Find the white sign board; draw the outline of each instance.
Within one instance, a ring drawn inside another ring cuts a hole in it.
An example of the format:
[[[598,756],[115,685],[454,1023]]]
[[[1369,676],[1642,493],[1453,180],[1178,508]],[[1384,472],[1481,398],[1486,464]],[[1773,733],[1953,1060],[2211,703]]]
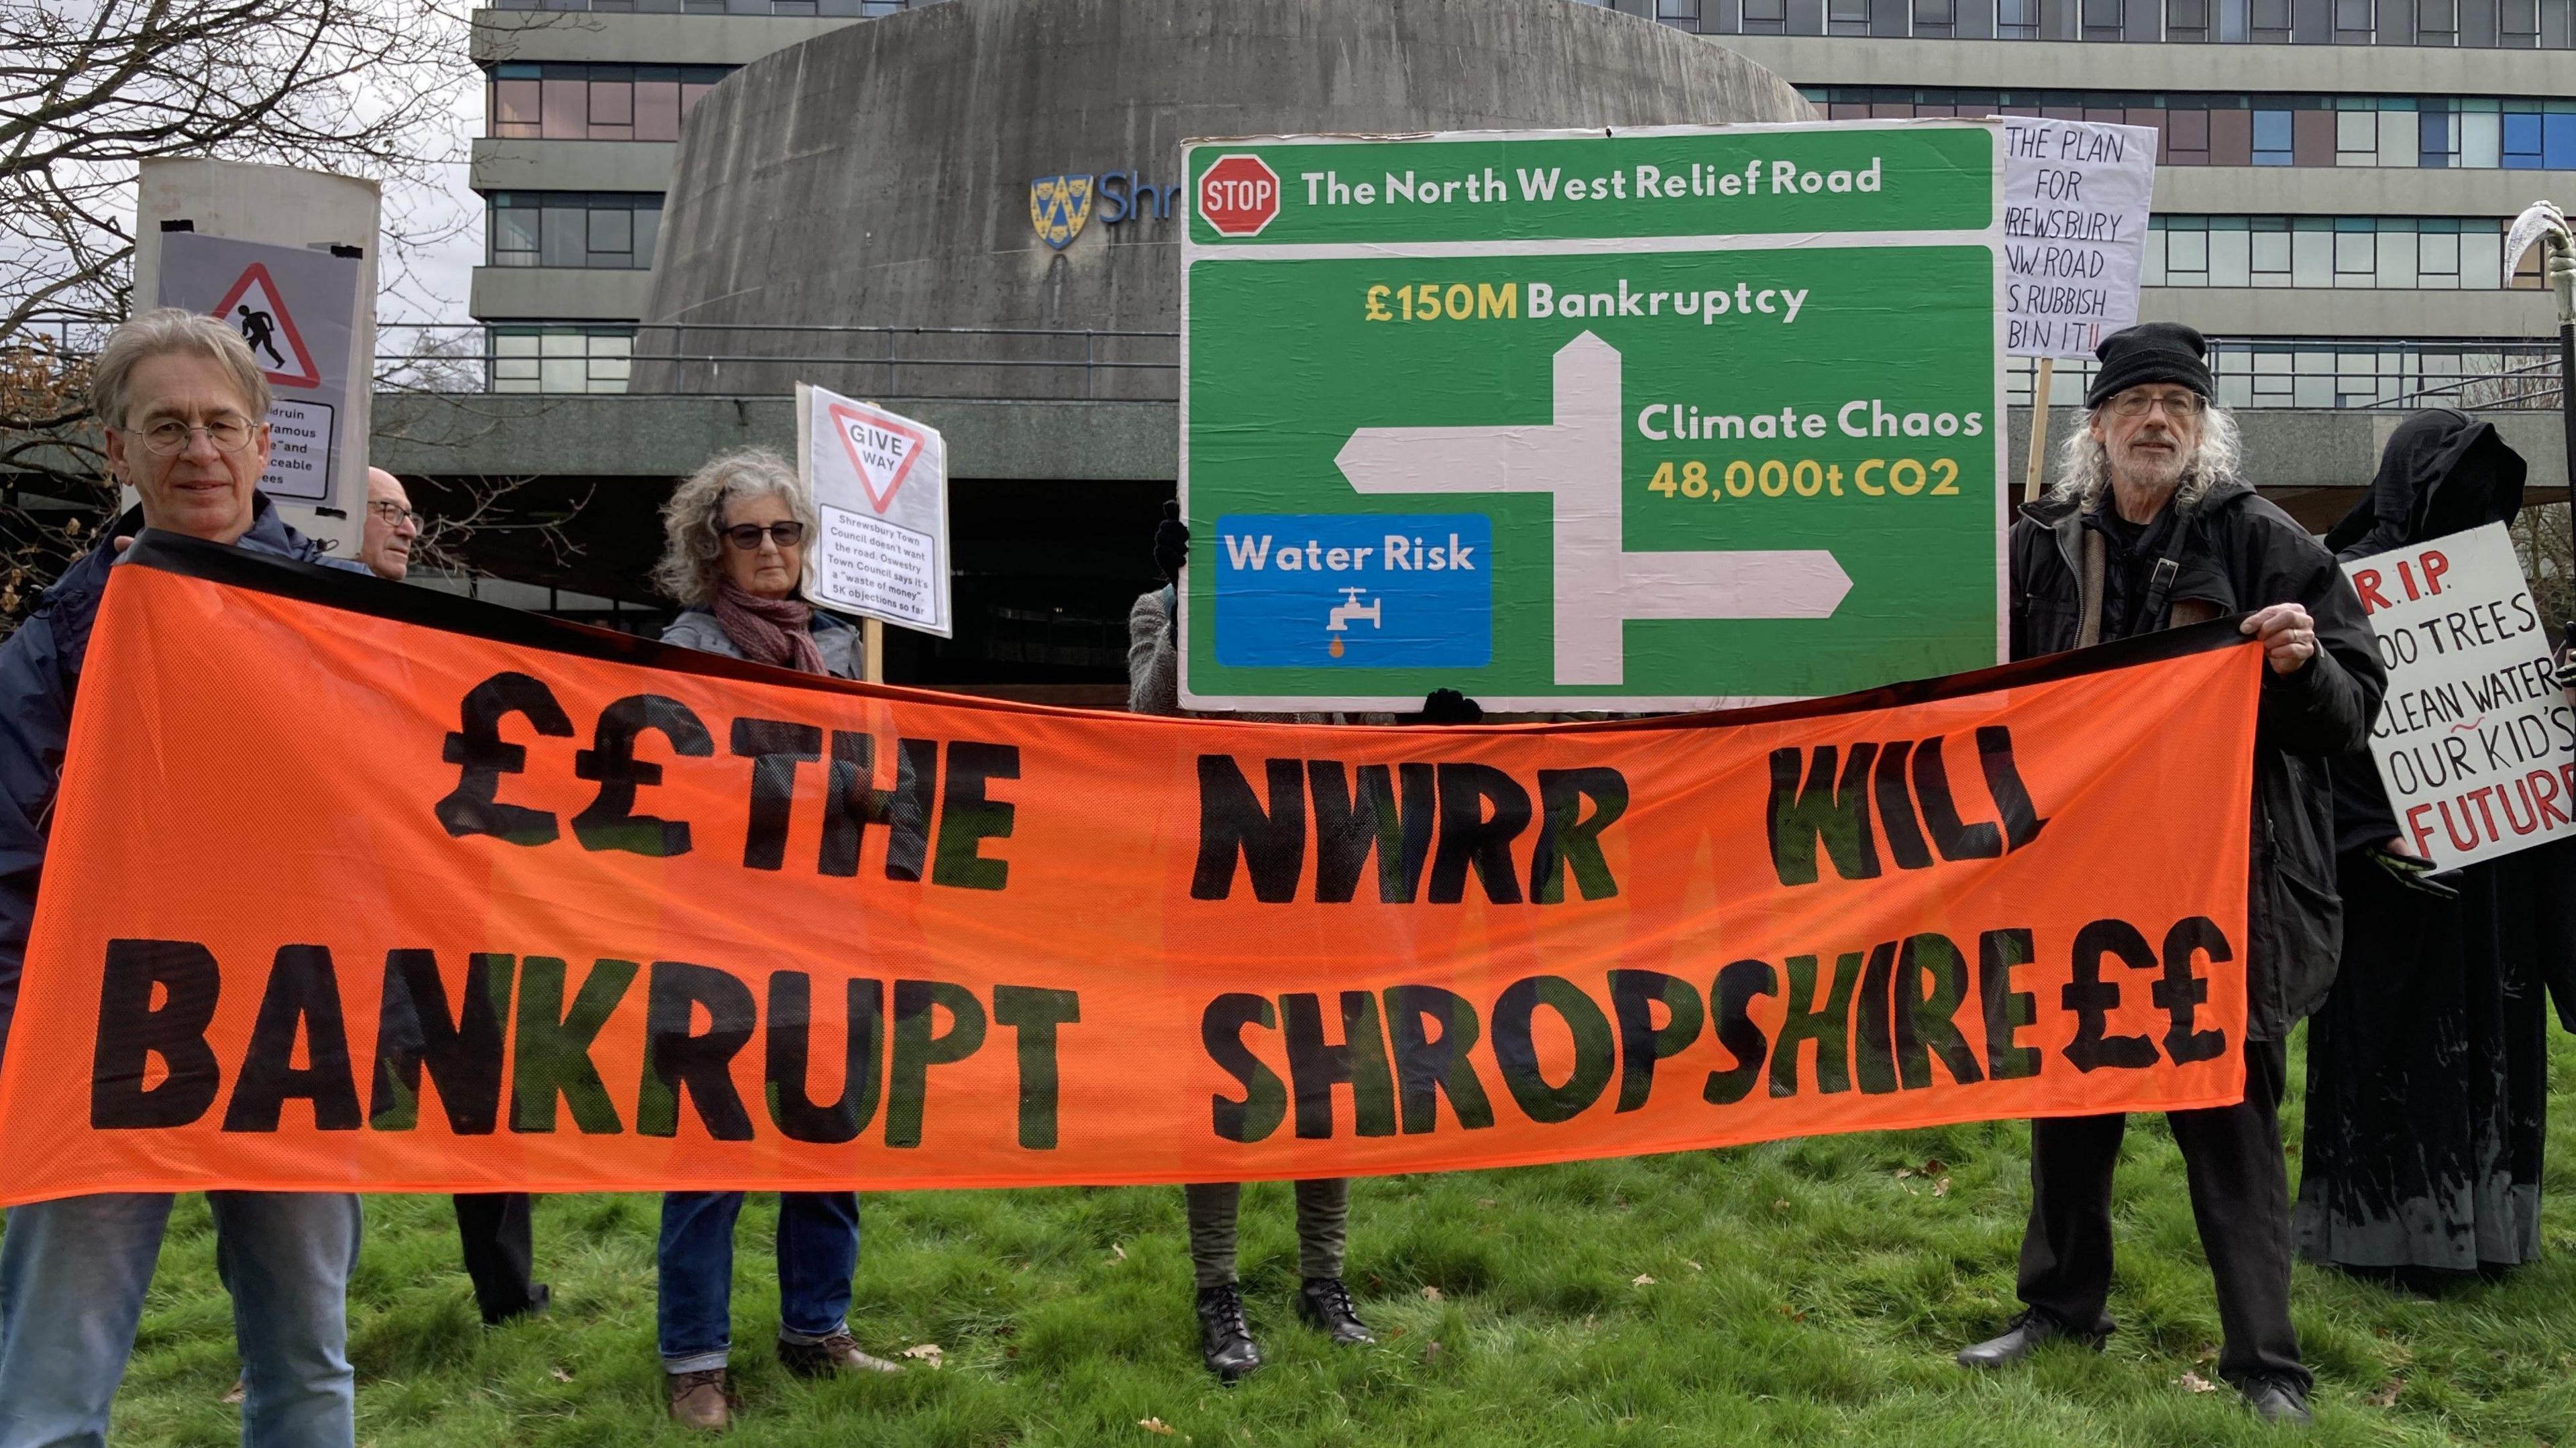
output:
[[[370,441],[379,196],[374,182],[313,171],[200,158],[146,160],[140,167],[133,266],[136,305],[166,304],[223,315],[242,334],[280,397],[271,414],[272,464],[261,485],[291,526],[345,558],[355,552],[363,526]],[[272,258],[258,276],[238,253],[207,251],[255,244]]]
[[[2389,679],[2383,710],[2372,732],[2371,750],[2401,836],[2444,871],[2576,834],[2576,706],[2556,683],[2547,629],[2527,586],[2504,524],[2491,525],[2343,564],[2369,616]]]
[[[948,638],[953,636],[950,593],[948,503],[944,443],[938,431],[912,419],[802,383],[798,384],[799,466],[814,491],[822,529],[805,576],[804,593],[814,603]]]
[[[259,485],[272,499],[318,502],[330,499],[341,440],[334,422],[351,389],[351,343],[361,280],[359,260],[319,250],[238,240],[194,233],[171,233],[161,239],[158,304],[214,315],[241,335],[272,389],[270,462]]]
[[[2102,338],[2137,323],[2143,245],[2150,211],[2158,133],[2146,127],[2029,118],[2001,117],[2005,142],[2006,351],[2015,356],[2090,357]]]

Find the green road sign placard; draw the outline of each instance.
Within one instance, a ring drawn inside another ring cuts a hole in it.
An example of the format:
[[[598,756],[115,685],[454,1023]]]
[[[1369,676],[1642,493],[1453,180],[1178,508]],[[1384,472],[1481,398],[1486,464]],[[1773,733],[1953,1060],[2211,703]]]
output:
[[[1193,542],[1183,596],[1182,702],[1203,709],[1406,709],[1445,686],[1502,710],[1674,709],[1826,695],[1996,663],[2003,639],[2000,144],[1988,123],[1942,121],[1195,142],[1184,148],[1193,197],[1184,257],[1180,491]]]

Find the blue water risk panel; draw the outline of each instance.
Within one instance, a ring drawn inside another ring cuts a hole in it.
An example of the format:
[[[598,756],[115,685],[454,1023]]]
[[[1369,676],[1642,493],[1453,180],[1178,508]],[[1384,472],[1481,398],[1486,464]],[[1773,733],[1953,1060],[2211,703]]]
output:
[[[1491,524],[1486,515],[1237,515],[1219,517],[1210,552],[1217,569],[1215,645],[1219,662],[1227,666],[1480,667],[1489,663],[1492,643]]]

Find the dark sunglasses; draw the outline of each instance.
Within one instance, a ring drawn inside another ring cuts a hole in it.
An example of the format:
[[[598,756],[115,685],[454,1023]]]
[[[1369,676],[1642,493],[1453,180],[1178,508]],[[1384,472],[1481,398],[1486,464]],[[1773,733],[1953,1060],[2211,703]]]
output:
[[[806,528],[801,522],[790,520],[767,525],[745,523],[721,530],[734,548],[753,552],[760,548],[764,537],[772,541],[783,551],[795,549],[800,545]]]

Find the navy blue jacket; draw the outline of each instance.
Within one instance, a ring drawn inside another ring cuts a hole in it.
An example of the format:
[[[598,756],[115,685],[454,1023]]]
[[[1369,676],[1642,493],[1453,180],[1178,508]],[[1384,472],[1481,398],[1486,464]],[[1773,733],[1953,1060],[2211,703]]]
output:
[[[140,509],[129,511],[95,550],[72,566],[41,596],[30,617],[0,647],[0,1050],[5,1050],[75,698],[92,627],[116,554],[113,540],[141,530]],[[302,561],[359,566],[322,557],[322,546],[290,529],[265,496],[254,492],[255,522],[237,546]]]

